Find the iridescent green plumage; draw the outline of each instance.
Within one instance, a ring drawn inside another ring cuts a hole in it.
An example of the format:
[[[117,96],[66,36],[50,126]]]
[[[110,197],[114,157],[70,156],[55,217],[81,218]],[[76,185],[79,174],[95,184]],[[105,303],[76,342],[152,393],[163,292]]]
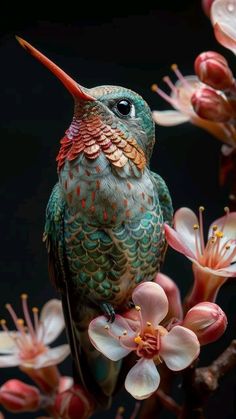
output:
[[[70,126],[61,142],[61,147],[57,158],[59,182],[53,189],[47,208],[44,238],[46,242],[49,255],[49,270],[50,276],[61,294],[68,336],[74,363],[75,379],[81,381],[101,406],[107,405],[119,381],[121,363],[108,360],[91,345],[87,333],[89,322],[105,310],[111,321],[114,312],[121,312],[129,306],[133,289],[141,282],[154,280],[163,259],[166,248],[163,227],[163,222],[172,222],[172,206],[168,190],[161,177],[150,171],[149,162],[154,143],[154,125],[149,107],[140,96],[128,89],[116,86],[101,86],[90,89],[83,88],[57,66],[24,40],[17,38],[21,45],[58,77],[73,96],[75,101],[74,117]]]
[[[45,235],[48,244],[50,274],[62,295],[68,333],[76,370],[85,386],[95,395],[99,405],[106,405],[116,386],[121,364],[106,359],[92,347],[88,338],[87,329],[90,321],[98,315],[102,314],[102,306],[111,307],[118,313],[128,308],[133,288],[141,282],[154,279],[165,254],[165,242],[162,223],[172,221],[172,208],[168,189],[160,176],[150,171],[148,164],[154,142],[154,128],[149,108],[141,97],[127,89],[110,86],[104,86],[89,90],[91,95],[96,98],[96,104],[88,102],[77,104],[72,124],[66,133],[58,158],[59,166],[59,182],[54,188],[48,204]],[[119,115],[115,103],[126,100],[133,106],[134,114],[123,117]],[[99,144],[102,152],[92,158],[83,151],[84,142],[88,154],[93,144]],[[123,149],[123,151],[114,158],[112,153]],[[112,148],[114,144],[122,144],[122,148]],[[103,150],[100,143],[110,146]]]

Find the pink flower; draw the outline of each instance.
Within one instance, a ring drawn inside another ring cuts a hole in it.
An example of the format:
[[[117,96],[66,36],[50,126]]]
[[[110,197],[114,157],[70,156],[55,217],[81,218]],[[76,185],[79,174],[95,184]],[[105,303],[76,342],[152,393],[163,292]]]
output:
[[[132,367],[127,376],[125,382],[126,389],[134,398],[142,400],[148,397],[157,390],[160,380],[160,376],[156,368],[156,364],[164,361],[169,369],[176,371],[181,370],[189,366],[199,353],[199,343],[197,337],[192,331],[180,326],[174,326],[169,333],[160,323],[165,317],[168,311],[168,300],[163,290],[158,284],[151,282],[145,282],[136,287],[132,295],[132,299],[138,314],[138,320],[135,322],[116,314],[115,322],[108,324],[104,316],[98,317],[91,322],[88,330],[90,339],[93,345],[108,358],[114,361],[118,361],[133,351],[139,358],[138,362]]]
[[[226,329],[227,325],[227,318],[225,314],[221,308],[216,304],[209,302],[203,302],[196,305],[189,310],[186,315],[182,323],[183,326],[190,329],[196,334],[201,345],[204,345],[213,342],[217,340],[222,336]]]
[[[182,320],[183,316],[183,313],[181,300],[180,293],[179,289],[174,281],[166,275],[162,273],[158,273],[154,281],[163,288],[168,300],[168,312],[164,320],[163,325],[167,325],[171,322],[175,321]]]
[[[4,332],[0,332],[0,367],[7,367],[20,366],[29,369],[39,369],[55,365],[63,361],[70,354],[69,345],[65,344],[51,349],[48,345],[54,341],[62,331],[64,327],[64,321],[61,303],[58,299],[53,299],[46,303],[42,309],[40,317],[38,315],[38,310],[35,306],[32,310],[34,321],[31,318],[28,307],[26,294],[22,294],[22,303],[24,319],[18,318],[14,310],[10,304],[7,304],[6,307],[12,318],[15,324],[17,331],[9,331],[4,320],[0,321]]]
[[[192,101],[191,100],[194,94],[202,88],[207,87],[197,77],[192,75],[184,77],[176,65],[173,65],[172,68],[178,78],[176,84],[173,84],[169,77],[162,78],[171,90],[170,96],[156,85],[151,86],[153,91],[154,91],[171,105],[176,110],[156,111],[152,111],[153,119],[156,124],[164,126],[174,126],[186,122],[190,122],[199,127],[204,129],[223,142],[231,146],[235,146],[236,140],[236,130],[232,124],[221,122],[212,121],[201,117],[196,113],[192,105]]]
[[[19,380],[15,379],[11,379],[6,382],[0,389],[0,403],[9,411],[18,413],[23,412],[35,411],[39,409],[40,398],[40,394],[38,389],[34,386],[29,385]]]
[[[235,25],[236,15],[236,0],[215,0],[211,6],[210,13],[211,21],[213,25],[215,36],[218,42],[226,48],[230,49],[236,55],[236,29]]]
[[[232,277],[236,275],[236,237],[236,212],[229,213],[229,209],[225,207],[226,215],[214,221],[209,228],[208,237],[206,244],[204,240],[202,215],[204,208],[200,206],[199,211],[199,220],[196,216],[189,208],[181,208],[175,213],[174,220],[174,229],[165,224],[165,228],[166,238],[169,245],[192,261],[195,277],[195,282],[191,296],[189,298],[189,304],[192,306],[202,301],[210,301],[214,302],[220,287],[228,277]]]
[[[214,221],[209,228],[208,237],[206,245],[204,241],[202,212],[203,214],[204,207],[199,207],[199,220],[189,208],[182,207],[176,212],[174,218],[174,229],[165,223],[166,238],[169,245],[187,257],[198,266],[202,268],[207,272],[224,277],[233,277],[236,273],[236,259],[236,212],[229,213],[229,209],[225,207],[226,215]]]

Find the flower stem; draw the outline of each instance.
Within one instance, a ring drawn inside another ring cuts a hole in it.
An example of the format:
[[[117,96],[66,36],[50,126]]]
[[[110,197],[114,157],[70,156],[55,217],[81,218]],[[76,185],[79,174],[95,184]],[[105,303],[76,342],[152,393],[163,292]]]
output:
[[[220,288],[226,280],[227,278],[220,276],[218,276],[206,271],[202,268],[193,263],[193,267],[192,267],[194,275],[194,284],[192,289],[185,299],[184,304],[184,313],[186,314],[187,311],[195,305],[201,302],[207,301],[210,302],[215,302],[218,292]]]

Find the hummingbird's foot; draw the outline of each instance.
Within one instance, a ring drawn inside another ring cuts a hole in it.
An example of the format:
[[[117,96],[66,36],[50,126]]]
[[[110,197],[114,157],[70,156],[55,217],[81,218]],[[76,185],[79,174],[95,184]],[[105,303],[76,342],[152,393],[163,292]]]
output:
[[[131,299],[130,301],[128,301],[127,305],[127,309],[131,309],[135,307],[135,305]]]
[[[105,316],[107,317],[108,321],[108,322],[113,323],[115,319],[115,311],[112,305],[108,303],[102,303],[101,306],[101,308]]]

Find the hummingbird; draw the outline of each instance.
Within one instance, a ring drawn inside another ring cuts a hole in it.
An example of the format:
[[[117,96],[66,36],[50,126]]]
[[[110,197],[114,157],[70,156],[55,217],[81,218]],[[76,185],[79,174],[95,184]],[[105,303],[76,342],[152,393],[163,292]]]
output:
[[[132,291],[141,282],[154,280],[164,258],[166,247],[163,224],[172,222],[173,209],[169,192],[164,180],[157,174],[150,170],[150,159],[155,141],[155,130],[150,108],[140,95],[124,87],[108,85],[86,88],[79,84],[53,62],[26,41],[17,37],[18,42],[33,56],[51,71],[64,85],[74,99],[74,112],[72,121],[60,142],[60,148],[56,159],[57,163],[58,183],[54,186],[47,206],[45,228],[43,239],[47,244],[49,267],[49,275],[61,296],[67,333],[72,353],[75,380],[83,385],[96,400],[98,406],[107,407],[118,385],[122,364],[108,360],[91,345],[87,332],[90,321],[98,315],[106,314],[108,321],[113,321],[116,313],[121,313],[131,306]]]

